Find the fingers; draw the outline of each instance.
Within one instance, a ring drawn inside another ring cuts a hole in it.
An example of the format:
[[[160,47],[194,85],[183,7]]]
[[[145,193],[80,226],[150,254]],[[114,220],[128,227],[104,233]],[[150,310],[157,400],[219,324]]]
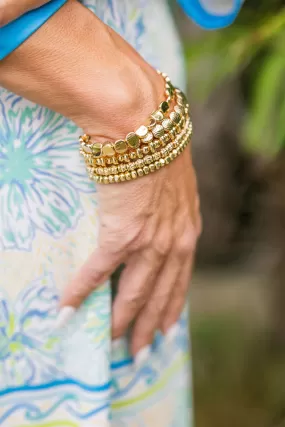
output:
[[[165,312],[164,317],[162,320],[161,327],[163,333],[166,334],[169,329],[178,321],[180,317],[186,302],[192,272],[194,255],[190,255],[185,262],[181,271]]]
[[[122,263],[126,254],[121,251],[113,253],[99,247],[88,259],[65,289],[61,299],[61,306],[78,308],[82,303],[96,288],[107,280],[118,265]]]
[[[181,260],[177,257],[175,252],[171,252],[160,272],[154,288],[145,306],[144,306],[136,320],[132,333],[132,341],[131,348],[132,354],[136,355],[141,349],[152,343],[155,332],[159,328],[162,316],[168,304],[174,287],[175,287],[181,268]]]
[[[16,0],[0,0],[0,27],[5,25],[19,17],[25,13],[31,10],[41,6],[50,0],[20,0],[22,1]]]
[[[118,293],[113,304],[112,331],[113,338],[117,338],[123,335],[131,323],[136,317],[148,299],[161,266],[160,262],[151,261],[149,257],[140,253],[139,255],[134,255],[129,261],[121,276],[118,288]]]

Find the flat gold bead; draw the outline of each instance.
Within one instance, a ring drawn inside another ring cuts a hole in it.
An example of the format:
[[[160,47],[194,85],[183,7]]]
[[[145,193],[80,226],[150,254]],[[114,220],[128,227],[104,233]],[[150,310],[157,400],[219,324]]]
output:
[[[170,119],[176,124],[178,124],[180,122],[181,118],[180,114],[175,111],[172,111],[170,114]]]
[[[149,143],[153,140],[153,133],[149,131],[146,136],[142,139],[142,143],[148,144]]]
[[[122,173],[126,171],[127,169],[127,165],[123,164],[122,163],[120,170],[121,168],[121,171]]]
[[[154,126],[156,127],[152,130],[153,135],[157,138],[159,138],[163,136],[164,134],[164,130],[163,126],[158,124],[159,125]]]
[[[154,164],[150,164],[149,166],[150,172],[154,172],[155,170],[155,165]]]
[[[131,174],[128,172],[126,172],[125,175],[126,180],[129,180],[127,181],[131,180]]]
[[[160,162],[159,160],[161,167],[165,166],[165,160],[164,159],[160,159]]]
[[[115,152],[115,151],[111,143],[108,143],[103,145],[102,152],[104,156],[110,157],[114,156]]]
[[[160,105],[159,107],[162,112],[162,113],[166,113],[169,109],[169,103],[167,101],[163,101]]]
[[[137,171],[137,175],[141,177],[142,176],[144,175],[143,169],[138,169]]]
[[[155,153],[156,149],[155,143],[151,142],[149,145],[150,151],[153,153]]]
[[[90,145],[87,145],[83,143],[82,145],[81,143],[81,147],[84,152],[88,154],[91,154],[92,153],[92,149]]]
[[[174,107],[174,111],[181,115],[182,117],[184,113],[183,108],[179,107],[181,106],[175,105]]]
[[[136,135],[140,138],[144,138],[147,134],[148,132],[148,128],[145,126],[143,125],[141,126],[137,129],[135,133],[136,133]]]
[[[109,184],[109,179],[107,176],[103,178],[103,183],[105,184]]]
[[[175,156],[173,152],[171,152],[170,155],[171,160],[174,160],[175,158]]]
[[[113,183],[114,182],[114,178],[111,174],[108,178],[109,179],[109,183]]]
[[[154,126],[155,128],[156,122],[155,118],[151,117],[149,120],[148,129],[149,129],[151,130]]]
[[[92,154],[96,157],[100,157],[102,153],[102,144],[100,143],[95,143],[91,146],[92,152]]]
[[[173,130],[174,124],[171,119],[167,118],[168,119],[164,119],[162,122],[162,125],[165,130],[170,131],[172,128]]]
[[[133,132],[131,132],[126,136],[126,140],[128,144],[131,148],[138,148],[140,144],[140,140],[138,136]]]
[[[164,115],[163,114],[160,110],[158,110],[154,111],[151,115],[151,117],[155,119],[157,121],[162,121],[164,119]]]
[[[125,140],[119,140],[115,142],[114,147],[116,152],[120,154],[124,154],[127,150],[127,144]]]

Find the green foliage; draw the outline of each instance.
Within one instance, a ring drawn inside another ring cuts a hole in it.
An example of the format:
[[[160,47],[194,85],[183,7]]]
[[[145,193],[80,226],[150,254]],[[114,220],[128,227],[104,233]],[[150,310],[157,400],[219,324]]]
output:
[[[248,113],[245,121],[244,138],[247,148],[256,151],[266,156],[274,156],[285,144],[285,7],[278,7],[277,1],[273,1],[270,8],[267,1],[266,7],[259,4],[259,8],[245,7],[237,23],[231,27],[222,31],[214,33],[204,33],[202,38],[186,46],[186,56],[190,69],[195,69],[196,65],[206,64],[211,71],[200,82],[198,88],[201,96],[205,97],[224,80],[238,77],[246,80],[250,88],[248,99],[246,99],[248,106]]]

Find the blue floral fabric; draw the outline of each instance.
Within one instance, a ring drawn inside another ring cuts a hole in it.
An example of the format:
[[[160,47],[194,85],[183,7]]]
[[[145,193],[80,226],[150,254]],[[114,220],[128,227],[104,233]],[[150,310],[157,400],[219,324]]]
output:
[[[58,114],[0,88],[0,427],[147,427],[151,425],[162,427],[182,427],[191,425],[191,374],[189,362],[188,318],[186,310],[176,327],[176,335],[167,340],[158,333],[153,343],[151,357],[139,366],[134,363],[129,353],[127,337],[112,344],[110,335],[111,315],[111,291],[108,282],[88,298],[65,329],[59,331],[55,327],[60,293],[69,280],[97,245],[98,229],[97,195],[95,185],[88,179],[78,148],[77,140],[81,131],[72,123]],[[169,73],[174,82],[183,87],[184,77],[179,41],[166,3],[147,0],[85,0],[84,4],[129,41],[151,64]],[[157,15],[168,30],[166,34],[157,31]]]

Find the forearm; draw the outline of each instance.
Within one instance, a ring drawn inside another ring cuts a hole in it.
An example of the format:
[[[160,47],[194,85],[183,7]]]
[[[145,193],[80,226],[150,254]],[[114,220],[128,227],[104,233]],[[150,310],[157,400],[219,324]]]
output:
[[[26,98],[60,113],[75,121],[79,126],[85,128],[90,133],[113,137],[107,133],[111,127],[113,132],[119,129],[118,115],[123,118],[126,128],[133,113],[132,108],[136,99],[141,98],[140,105],[144,105],[147,111],[154,106],[148,105],[154,97],[150,96],[151,92],[156,91],[157,83],[156,77],[148,65],[115,33],[104,24],[91,12],[75,0],[70,0],[42,27],[14,52],[0,63],[0,85]],[[110,118],[113,122],[110,127]]]

